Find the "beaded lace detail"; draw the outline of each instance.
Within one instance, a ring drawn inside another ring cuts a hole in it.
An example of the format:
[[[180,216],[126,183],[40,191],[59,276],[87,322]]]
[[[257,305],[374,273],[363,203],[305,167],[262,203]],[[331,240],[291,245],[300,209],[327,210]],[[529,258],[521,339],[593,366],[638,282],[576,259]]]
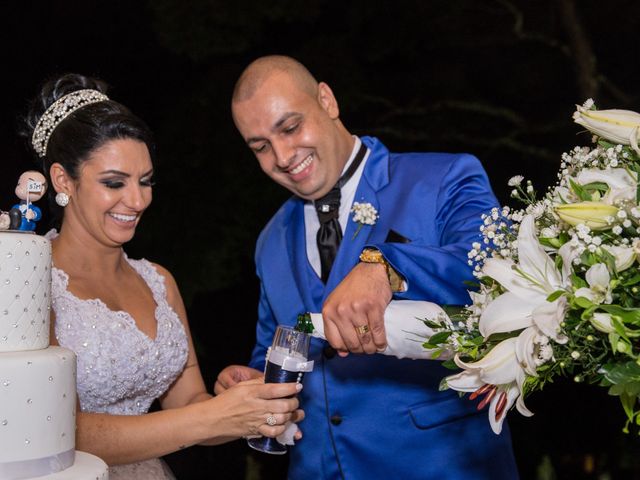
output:
[[[55,335],[60,345],[74,351],[77,356],[77,390],[82,411],[126,415],[145,414],[154,400],[166,392],[183,370],[188,354],[188,343],[182,323],[177,315],[167,302],[164,279],[147,260],[133,260],[126,258],[130,264],[146,282],[152,292],[156,305],[157,335],[153,340],[138,329],[133,318],[125,311],[112,311],[99,299],[81,300],[67,290],[69,278],[65,271],[52,267],[52,306],[56,315]]]

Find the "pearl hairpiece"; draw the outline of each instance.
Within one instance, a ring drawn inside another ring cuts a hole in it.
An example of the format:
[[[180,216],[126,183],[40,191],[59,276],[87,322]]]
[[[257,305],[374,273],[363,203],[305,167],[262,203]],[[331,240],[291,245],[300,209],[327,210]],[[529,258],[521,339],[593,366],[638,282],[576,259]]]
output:
[[[48,142],[53,131],[66,117],[78,109],[86,105],[109,100],[106,95],[96,90],[90,89],[82,89],[67,94],[55,101],[43,114],[36,125],[31,139],[33,147],[39,157],[44,157],[46,153]]]

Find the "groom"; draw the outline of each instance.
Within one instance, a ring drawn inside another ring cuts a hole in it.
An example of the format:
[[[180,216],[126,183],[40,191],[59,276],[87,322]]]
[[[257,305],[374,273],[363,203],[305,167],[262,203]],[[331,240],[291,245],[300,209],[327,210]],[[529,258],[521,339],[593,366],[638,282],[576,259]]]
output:
[[[306,413],[302,439],[291,450],[289,478],[293,480],[312,479],[514,479],[518,477],[507,428],[497,437],[490,429],[486,411],[477,412],[473,403],[451,391],[438,392],[439,381],[448,373],[437,361],[404,360],[373,354],[386,345],[383,321],[384,309],[392,297],[458,305],[470,302],[463,282],[472,278],[466,254],[479,232],[480,215],[497,204],[478,159],[466,154],[391,154],[377,138],[352,136],[341,122],[337,101],[327,83],[318,83],[303,65],[288,57],[270,56],[256,60],[245,69],[236,85],[231,105],[235,124],[265,173],[294,194],[278,211],[261,233],[256,250],[257,273],[261,282],[257,341],[249,367],[229,366],[219,375],[215,389],[217,394],[237,382],[261,375],[267,350],[278,324],[293,325],[299,312],[323,312],[328,343],[313,338],[309,358],[315,361],[314,371],[306,375],[300,401]],[[351,211],[354,200],[371,214],[357,223]]]

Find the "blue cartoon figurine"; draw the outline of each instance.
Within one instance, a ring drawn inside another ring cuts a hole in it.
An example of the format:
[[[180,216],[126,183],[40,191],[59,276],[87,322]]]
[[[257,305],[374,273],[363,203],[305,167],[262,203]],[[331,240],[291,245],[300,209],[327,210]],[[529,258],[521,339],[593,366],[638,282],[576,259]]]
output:
[[[47,188],[46,178],[40,172],[34,171],[27,171],[20,176],[15,191],[16,196],[20,199],[20,203],[14,205],[9,213],[10,219],[10,229],[26,231],[34,231],[37,221],[41,219],[41,210],[32,203],[37,201],[43,196]]]

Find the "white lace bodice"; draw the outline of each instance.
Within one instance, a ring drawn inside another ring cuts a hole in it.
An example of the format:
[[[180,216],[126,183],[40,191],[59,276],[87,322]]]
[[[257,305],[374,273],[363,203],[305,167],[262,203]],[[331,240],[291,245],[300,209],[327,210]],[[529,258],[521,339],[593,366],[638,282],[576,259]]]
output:
[[[55,335],[60,345],[74,351],[77,356],[77,390],[82,411],[126,415],[145,414],[153,401],[164,393],[182,372],[187,358],[188,346],[186,335],[181,321],[167,302],[164,279],[147,260],[127,260],[145,281],[152,292],[156,305],[157,334],[153,340],[138,329],[134,320],[127,312],[110,310],[100,299],[81,300],[67,290],[69,278],[65,271],[52,267],[52,307],[56,315]]]

